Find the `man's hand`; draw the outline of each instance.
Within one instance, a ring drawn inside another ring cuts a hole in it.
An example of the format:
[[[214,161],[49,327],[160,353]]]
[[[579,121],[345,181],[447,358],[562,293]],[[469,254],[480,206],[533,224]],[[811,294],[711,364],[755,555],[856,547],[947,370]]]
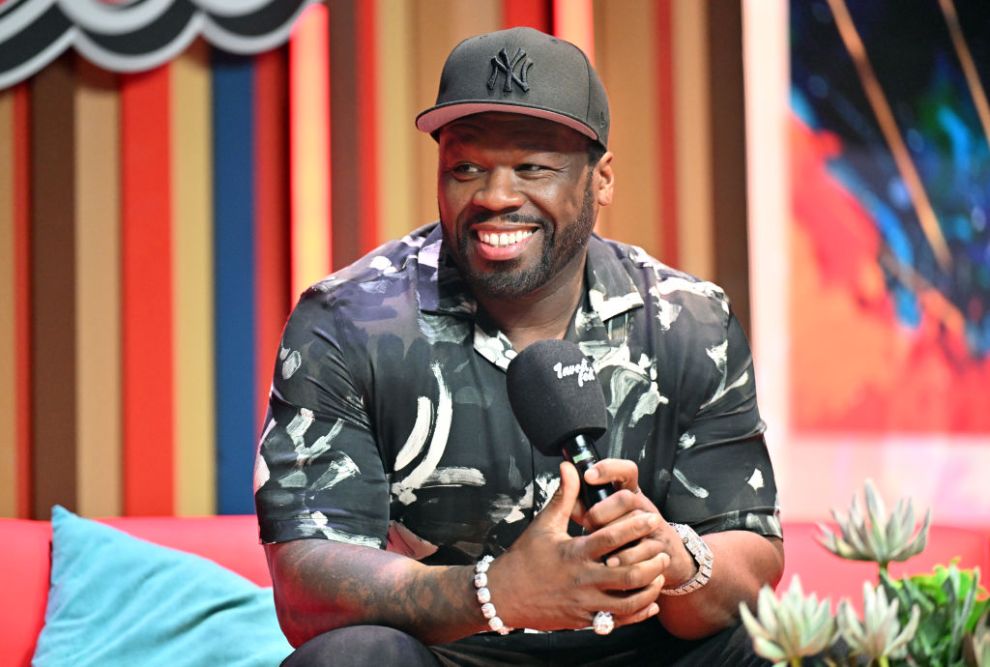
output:
[[[596,485],[612,484],[616,490],[610,497],[587,510],[579,502],[572,518],[588,531],[596,531],[632,515],[641,515],[657,517],[656,528],[637,544],[610,554],[608,561],[609,566],[627,565],[641,561],[645,554],[658,549],[670,556],[670,563],[665,572],[665,587],[675,587],[691,578],[696,572],[696,564],[677,533],[662,516],[653,502],[641,492],[638,483],[638,467],[633,461],[622,459],[604,459],[585,472],[585,482]]]
[[[545,630],[588,628],[596,611],[611,611],[615,618],[616,626],[640,622],[659,612],[655,601],[663,584],[669,557],[663,550],[663,542],[645,539],[657,530],[663,520],[657,512],[631,511],[622,515],[610,514],[611,519],[592,533],[576,538],[567,534],[569,520],[579,506],[578,498],[579,484],[578,473],[572,464],[565,462],[561,464],[561,482],[556,494],[509,550],[495,560],[489,572],[490,587],[499,615],[507,625]],[[617,552],[623,555],[616,561],[613,557],[605,564],[606,557]]]
[[[710,635],[726,627],[737,619],[739,602],[754,605],[759,588],[765,584],[776,585],[783,569],[782,542],[743,529],[707,534],[704,538],[715,557],[712,577],[704,587],[687,595],[658,598],[660,610],[657,617],[668,631],[681,638],[694,639]],[[660,514],[657,508],[639,489],[637,467],[633,461],[605,458],[585,473],[585,480],[592,484],[612,483],[618,491],[589,509],[576,505],[573,519],[589,530],[599,532],[637,516],[656,516],[659,520],[654,529],[637,544],[626,547],[609,556],[609,566],[620,568],[639,561],[658,550],[669,554],[669,565],[664,571],[667,586],[676,587],[690,579],[696,573],[697,565],[677,533]]]

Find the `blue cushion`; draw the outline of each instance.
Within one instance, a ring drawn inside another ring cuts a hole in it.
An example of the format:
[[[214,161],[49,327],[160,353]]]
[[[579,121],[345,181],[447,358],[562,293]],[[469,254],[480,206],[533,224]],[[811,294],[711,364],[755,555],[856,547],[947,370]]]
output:
[[[292,651],[278,626],[271,588],[263,588],[202,557],[146,542],[57,506],[52,513],[53,536],[51,582],[45,623],[32,664],[39,667],[140,665],[275,666]]]

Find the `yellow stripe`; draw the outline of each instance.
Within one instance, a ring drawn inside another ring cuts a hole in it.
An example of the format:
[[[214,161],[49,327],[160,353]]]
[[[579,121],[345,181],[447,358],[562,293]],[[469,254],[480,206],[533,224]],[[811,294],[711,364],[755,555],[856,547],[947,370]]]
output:
[[[597,69],[609,93],[611,112],[610,149],[615,155],[614,167],[618,194],[611,206],[602,210],[599,219],[599,230],[607,236],[638,245],[654,255],[659,255],[659,182],[657,132],[656,67],[656,55],[654,41],[654,5],[652,0],[611,0],[596,4],[596,45],[598,52]]]
[[[414,161],[415,131],[412,121],[416,112],[413,100],[413,37],[409,29],[412,13],[410,5],[404,0],[379,0],[375,11],[377,39],[377,93],[378,107],[376,132],[379,138],[377,149],[377,189],[380,237],[383,241],[400,237],[426,220],[416,220],[412,203],[414,196]]]
[[[414,139],[415,200],[412,207],[415,219],[421,223],[437,219],[437,146],[430,136],[417,131],[413,124],[415,114],[433,105],[436,98],[441,70],[447,55],[459,42],[468,37],[501,28],[502,13],[501,0],[479,0],[468,2],[457,0],[415,0],[410,25],[413,33],[413,59],[414,111],[407,121],[410,132],[419,136]]]
[[[675,109],[677,145],[677,188],[678,204],[679,268],[705,279],[715,279],[712,201],[712,182],[709,79],[706,27],[707,16],[706,3],[695,0],[674,0],[672,8]]]
[[[171,166],[173,218],[174,368],[176,511],[177,515],[199,515],[216,513],[213,339],[213,289],[211,103],[211,85],[208,46],[198,40],[171,66],[171,151]]]
[[[78,422],[77,483],[78,511],[89,516],[112,516],[121,514],[122,496],[120,268],[119,106],[116,77],[78,58],[75,125],[76,157],[76,229],[77,377],[76,394]]]
[[[14,209],[13,91],[0,91],[0,273],[0,353],[0,517],[13,517],[17,516],[16,497],[17,484],[16,473],[17,458],[16,437],[17,426],[15,390],[16,384],[14,302],[15,297],[14,228]]]

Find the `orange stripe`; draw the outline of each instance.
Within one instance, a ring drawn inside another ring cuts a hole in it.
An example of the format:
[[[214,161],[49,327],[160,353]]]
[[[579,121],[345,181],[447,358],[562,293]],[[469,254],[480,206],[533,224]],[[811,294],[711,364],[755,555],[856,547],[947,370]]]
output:
[[[677,267],[679,257],[678,248],[679,241],[677,215],[676,126],[674,95],[673,37],[671,0],[656,0],[656,9],[657,87],[658,125],[657,145],[659,164],[659,185],[657,192],[659,200],[661,252],[660,260]]]
[[[358,120],[358,140],[360,148],[360,200],[361,214],[359,234],[360,250],[362,256],[380,243],[377,194],[377,118],[378,114],[376,84],[377,80],[376,21],[376,3],[370,2],[358,2],[356,9],[356,57]]]
[[[256,352],[258,425],[262,424],[267,405],[268,394],[282,327],[289,310],[289,292],[288,239],[285,230],[288,208],[286,183],[287,163],[287,138],[284,129],[288,121],[283,102],[287,88],[286,49],[277,49],[258,55],[255,68],[255,182],[256,212],[255,222],[256,284]]]
[[[292,299],[329,272],[331,255],[330,182],[330,124],[328,10],[324,4],[313,4],[300,16],[289,44],[291,217]]]
[[[16,469],[19,482],[16,498],[18,516],[26,518],[30,516],[33,491],[31,480],[32,457],[31,448],[32,427],[30,398],[33,390],[30,371],[32,352],[31,348],[30,259],[29,235],[30,217],[30,101],[27,84],[20,84],[13,89],[14,113],[14,191],[15,331],[16,348],[19,352],[16,358],[16,442],[17,458]]]
[[[145,73],[123,76],[121,82],[122,185],[122,287],[124,486],[124,512],[131,515],[173,514],[174,508],[172,309],[170,159],[169,80],[168,65]]]
[[[591,63],[595,64],[594,19],[594,8],[591,0],[553,0],[553,34],[571,42],[583,50]]]

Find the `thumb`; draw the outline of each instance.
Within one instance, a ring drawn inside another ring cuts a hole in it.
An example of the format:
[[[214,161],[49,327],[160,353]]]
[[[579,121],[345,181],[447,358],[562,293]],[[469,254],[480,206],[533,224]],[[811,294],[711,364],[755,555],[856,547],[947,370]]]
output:
[[[576,505],[580,486],[580,482],[577,470],[572,463],[563,460],[560,465],[560,483],[556,492],[540,514],[549,527],[563,532],[567,531],[569,521]]]

